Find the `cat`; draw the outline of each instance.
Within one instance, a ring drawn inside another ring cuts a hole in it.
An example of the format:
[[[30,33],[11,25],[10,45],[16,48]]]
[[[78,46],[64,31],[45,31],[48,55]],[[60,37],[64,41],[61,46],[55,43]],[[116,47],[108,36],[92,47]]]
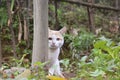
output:
[[[65,28],[67,27],[64,27],[58,31],[52,30],[49,29],[48,32],[48,59],[50,63],[49,64],[49,70],[48,68],[49,75],[54,75],[62,77],[64,77],[61,72],[60,67],[59,59],[57,58],[59,58],[60,50],[60,49],[64,43],[64,39],[63,34],[65,34],[67,29]]]

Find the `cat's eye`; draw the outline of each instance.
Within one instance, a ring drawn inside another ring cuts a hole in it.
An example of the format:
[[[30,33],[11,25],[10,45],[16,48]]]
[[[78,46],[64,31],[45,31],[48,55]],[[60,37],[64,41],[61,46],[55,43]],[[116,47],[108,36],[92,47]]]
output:
[[[61,39],[59,38],[55,39],[59,41]]]
[[[47,39],[52,40],[52,38],[50,37]]]

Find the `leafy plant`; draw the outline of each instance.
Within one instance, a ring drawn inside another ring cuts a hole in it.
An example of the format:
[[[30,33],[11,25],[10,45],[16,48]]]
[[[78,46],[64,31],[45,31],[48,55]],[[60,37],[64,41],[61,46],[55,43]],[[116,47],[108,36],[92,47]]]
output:
[[[81,79],[85,80],[83,79],[87,80],[86,79],[92,80],[96,79],[97,80],[106,80],[104,79],[111,80],[119,80],[120,70],[120,66],[119,68],[120,62],[120,58],[119,60],[120,54],[120,45],[117,43],[116,43],[110,39],[108,39],[104,37],[100,37],[100,38],[94,41],[93,46],[92,52],[90,56],[85,56],[81,57],[81,59],[76,63],[77,71],[76,73],[77,75],[78,76],[70,80],[75,80],[73,79],[78,80],[76,79],[83,80]]]
[[[22,55],[21,59],[12,58],[12,60],[14,63],[12,64],[15,64],[11,66],[13,66],[22,67],[20,66],[29,67],[29,61],[28,63],[24,63],[24,60],[27,55],[28,54],[23,54],[23,57]]]
[[[2,7],[0,9],[0,20],[1,24],[0,22],[0,26],[2,29],[4,25],[5,26],[7,23],[7,19],[8,19],[6,7],[3,5],[5,5],[5,1],[3,1],[1,5]]]
[[[68,59],[62,59],[64,60],[60,60],[60,64],[61,62],[64,67],[64,71],[69,71],[70,69],[69,68],[70,60]]]
[[[36,67],[32,70],[32,75],[28,78],[31,80],[35,80],[33,79],[38,80],[44,79],[47,80],[46,74],[47,75],[44,69],[44,67],[47,63],[48,62],[41,63],[43,62],[37,62],[33,65]]]
[[[99,38],[99,40],[95,41],[94,46],[93,44],[94,48],[92,51],[91,57],[93,58],[92,65],[95,70],[96,71],[92,72],[91,76],[99,76],[101,74],[101,76],[105,75],[106,74],[110,76],[111,75],[117,75],[117,77],[119,77],[118,73],[119,75],[118,71],[120,71],[119,66],[120,65],[118,65],[120,61],[119,56],[120,58],[120,52],[119,54],[120,50],[120,46],[118,45],[116,44],[118,43],[114,44],[116,43],[111,40],[104,37],[100,37],[102,38]],[[92,74],[97,73],[94,75]],[[99,75],[95,75],[98,74],[99,74]]]
[[[65,36],[66,42],[67,42],[71,43],[69,44],[70,50],[71,55],[72,53],[72,57],[76,59],[76,58],[79,59],[80,59],[80,54],[84,51],[89,51],[89,49],[93,48],[91,47],[93,43],[95,36],[91,33],[84,31],[86,30],[81,30],[81,32],[76,36],[71,35],[67,35]]]

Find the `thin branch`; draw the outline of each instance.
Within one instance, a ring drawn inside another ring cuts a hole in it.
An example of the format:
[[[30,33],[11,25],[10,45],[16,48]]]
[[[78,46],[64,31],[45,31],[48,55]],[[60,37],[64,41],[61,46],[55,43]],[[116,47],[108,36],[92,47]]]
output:
[[[58,1],[54,0],[55,12],[55,28],[58,29],[58,23],[59,25],[58,17],[57,6],[57,2]]]
[[[22,36],[22,31],[23,33],[22,29],[22,25],[20,17],[20,14],[18,13],[19,26],[19,27],[18,31],[19,29],[18,34],[18,41],[21,42]]]

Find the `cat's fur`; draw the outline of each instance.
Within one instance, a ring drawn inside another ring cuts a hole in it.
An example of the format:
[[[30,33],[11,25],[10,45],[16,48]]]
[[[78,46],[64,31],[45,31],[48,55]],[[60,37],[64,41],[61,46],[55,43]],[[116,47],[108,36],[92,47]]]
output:
[[[61,48],[64,42],[64,40],[63,33],[64,35],[66,31],[66,27],[63,27],[62,29],[58,31],[52,30],[49,29],[48,32],[49,33],[48,36],[48,46],[49,48],[48,53],[48,57],[50,62],[49,71],[49,75],[56,75],[62,77],[64,77],[61,72],[60,69],[60,65],[58,57],[59,59],[60,49]]]

